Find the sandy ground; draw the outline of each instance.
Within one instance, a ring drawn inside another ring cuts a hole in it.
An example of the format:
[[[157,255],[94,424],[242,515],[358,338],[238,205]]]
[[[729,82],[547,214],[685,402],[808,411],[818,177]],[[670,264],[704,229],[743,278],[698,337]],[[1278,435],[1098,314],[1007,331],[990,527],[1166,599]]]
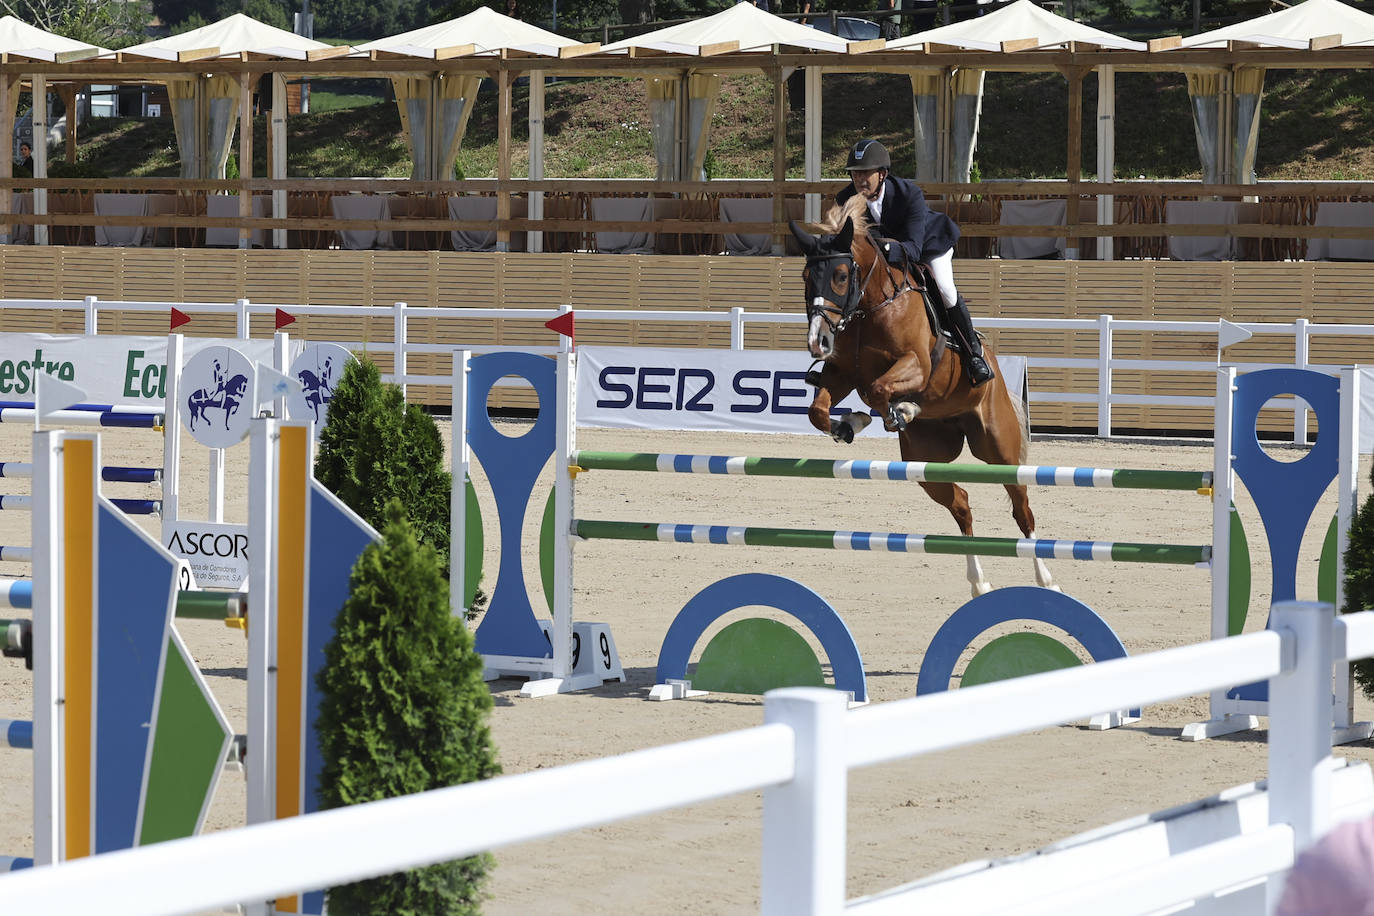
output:
[[[721,577],[742,572],[770,572],[797,579],[826,597],[843,616],[858,642],[875,704],[913,696],[924,651],[940,623],[969,597],[961,558],[601,541],[581,545],[576,556],[576,618],[610,624],[628,682],[573,695],[523,700],[518,679],[494,680],[493,732],[505,773],[518,773],[760,724],[760,698],[722,695],[669,703],[647,702],[662,639],[676,612],[698,591]],[[1104,733],[1070,725],[850,774],[848,896],[875,892],[958,863],[1030,850],[1084,829],[1194,799],[1265,776],[1267,748],[1262,730],[1195,744],[1176,740],[1182,725],[1206,718],[1206,700],[1199,697],[1147,708],[1142,722]],[[759,880],[760,800],[754,794],[500,850],[490,884],[489,914],[579,914],[601,910],[690,914],[756,912]],[[950,518],[911,484],[591,472],[578,480],[579,517],[954,534]],[[1207,573],[1193,568],[1061,561],[1052,566],[1065,591],[1101,612],[1133,654],[1205,640],[1209,625]],[[1041,536],[1201,544],[1209,542],[1210,503],[1193,493],[1043,489],[1032,494]],[[581,430],[582,448],[748,455],[896,458],[894,443],[870,436],[849,448],[811,437]],[[1208,444],[1038,438],[1031,449],[1033,463],[1083,466],[1206,469],[1212,461]],[[180,621],[180,628],[236,730],[245,731],[246,644],[242,635],[215,622]],[[0,748],[0,853],[26,855],[31,849],[31,753]],[[111,431],[103,445],[107,464],[156,464],[161,440],[147,433]],[[0,664],[0,717],[31,717],[31,681],[21,665]],[[1001,488],[976,487],[972,499],[980,534],[1016,535]],[[184,462],[183,517],[207,518],[206,455],[191,443]],[[223,779],[209,820],[211,830],[242,824],[245,795],[241,773]],[[226,519],[245,521],[247,446],[229,452]],[[992,559],[985,564],[995,585],[1033,585],[1029,561]],[[27,515],[3,513],[0,543],[28,544]],[[3,427],[0,442],[13,460],[26,460],[30,443],[23,427]],[[1310,536],[1299,577],[1299,592],[1315,594],[1317,538]],[[1256,547],[1256,609],[1267,601],[1268,568],[1263,549]],[[1340,756],[1374,760],[1374,750],[1365,744],[1338,748]],[[490,526],[496,517],[479,468],[476,476]],[[524,557],[529,579],[538,590],[537,560]],[[495,570],[494,531],[488,531],[488,570]],[[110,486],[111,495],[138,495],[141,488]],[[1374,717],[1370,702],[1359,699],[1359,718]],[[5,492],[25,492],[25,481],[6,481]],[[1329,494],[1319,528],[1335,510]]]

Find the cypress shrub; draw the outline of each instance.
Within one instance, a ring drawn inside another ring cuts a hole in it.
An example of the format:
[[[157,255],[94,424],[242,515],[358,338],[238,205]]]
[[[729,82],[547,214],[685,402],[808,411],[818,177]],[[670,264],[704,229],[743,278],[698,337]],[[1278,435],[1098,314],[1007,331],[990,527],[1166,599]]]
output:
[[[443,439],[434,420],[417,405],[406,405],[400,386],[382,383],[377,365],[368,360],[349,361],[329,405],[329,422],[321,434],[315,466],[315,477],[370,524],[380,530],[389,501],[399,498],[419,542],[435,549],[443,576],[448,577],[449,560],[451,476],[445,466]]]
[[[1348,603],[1342,610],[1347,613],[1374,607],[1374,490],[1353,517],[1349,535],[1347,549],[1344,556],[1345,570],[1345,585]],[[1352,663],[1352,669],[1356,680],[1366,696],[1374,700],[1374,659],[1366,658]],[[1370,482],[1374,485],[1374,473]]]
[[[464,621],[449,616],[448,590],[432,548],[418,543],[399,500],[392,500],[385,509],[382,541],[366,547],[350,577],[350,596],[337,618],[335,635],[325,648],[326,664],[317,681],[323,695],[317,725],[323,762],[320,795],[321,807],[329,808],[399,796],[491,777],[499,772],[487,722],[493,700],[483,679],[483,664]],[[327,905],[336,916],[429,916],[479,913],[483,883],[492,859],[486,854],[331,888]]]

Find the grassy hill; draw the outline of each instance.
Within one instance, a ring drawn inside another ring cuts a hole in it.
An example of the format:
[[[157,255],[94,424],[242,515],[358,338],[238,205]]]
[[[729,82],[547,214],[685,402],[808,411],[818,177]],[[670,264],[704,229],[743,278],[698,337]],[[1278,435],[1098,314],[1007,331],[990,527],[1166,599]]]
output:
[[[1259,138],[1258,171],[1261,178],[1296,180],[1374,180],[1374,72],[1368,71],[1273,71],[1268,73]],[[548,87],[546,102],[546,173],[551,177],[649,178],[655,174],[644,85],[636,79],[563,80]],[[288,121],[289,175],[304,177],[404,177],[410,173],[409,153],[399,134],[399,115],[381,80],[330,80],[312,84],[314,111]],[[1064,177],[1067,119],[1067,81],[1060,75],[990,73],[987,77],[976,161],[983,179]],[[1118,177],[1197,178],[1200,174],[1184,78],[1178,73],[1118,73],[1117,78],[1116,156]],[[904,75],[828,75],[823,82],[824,175],[840,176],[847,146],[860,136],[875,136],[890,146],[898,173],[913,173],[911,85]],[[771,84],[760,75],[726,78],[710,136],[716,177],[768,177],[772,161]],[[175,176],[178,172],[171,119],[99,119],[81,132],[80,157],[91,171],[108,176]],[[496,160],[496,99],[486,80],[458,161],[466,177],[494,177]],[[1086,178],[1096,160],[1096,78],[1085,80],[1083,158]],[[527,165],[526,88],[516,86],[514,175],[524,175]],[[803,115],[798,109],[788,114],[789,175],[802,177]],[[255,175],[265,174],[265,117],[255,119]]]

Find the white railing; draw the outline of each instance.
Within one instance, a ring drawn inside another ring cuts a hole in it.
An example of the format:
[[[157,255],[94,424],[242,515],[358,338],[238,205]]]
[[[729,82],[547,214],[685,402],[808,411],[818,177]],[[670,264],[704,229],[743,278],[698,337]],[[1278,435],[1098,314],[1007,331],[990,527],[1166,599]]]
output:
[[[1241,683],[1270,679],[1268,827],[1248,830],[1238,825],[1212,843],[1141,865],[1134,856],[1118,857],[1119,876],[1092,869],[1072,884],[1022,882],[1013,906],[1016,911],[1144,913],[1198,899],[1246,882],[1267,881],[1271,907],[1296,854],[1325,832],[1332,818],[1331,677],[1333,660],[1374,655],[1374,611],[1333,619],[1330,605],[1290,601],[1275,606],[1270,630],[1143,655],[852,710],[841,693],[816,687],[772,691],[766,697],[764,726],[611,757],[88,858],[0,878],[6,913],[94,912],[140,916],[192,912],[348,882],[744,792],[763,790],[761,912],[770,915],[909,912],[929,887],[918,885],[845,903],[848,770],[971,744],[1079,719],[1107,710],[1151,704]],[[975,909],[987,903],[965,886],[960,904]]]
[[[526,309],[411,307],[401,301],[389,306],[339,306],[256,304],[242,298],[233,302],[156,302],[101,300],[91,295],[83,300],[0,300],[0,309],[81,310],[86,334],[97,334],[99,311],[166,312],[173,307],[188,314],[234,314],[237,337],[249,338],[251,316],[272,316],[278,307],[298,317],[391,318],[393,341],[334,341],[349,348],[393,354],[393,372],[385,377],[403,388],[410,384],[448,386],[452,376],[411,373],[406,369],[411,354],[451,354],[458,345],[411,343],[407,327],[411,319],[515,319],[541,323],[571,309]],[[1030,404],[1096,404],[1098,436],[1110,438],[1115,405],[1213,407],[1212,395],[1120,394],[1113,390],[1113,372],[1136,370],[1177,373],[1214,373],[1221,357],[1205,360],[1117,359],[1113,353],[1115,333],[1141,332],[1213,336],[1221,334],[1223,322],[1118,320],[1106,314],[1094,319],[975,318],[978,328],[1040,331],[1057,339],[1070,332],[1096,332],[1098,341],[1096,357],[1027,357],[1027,369],[1087,369],[1097,373],[1096,392],[1029,390]],[[582,320],[729,324],[731,349],[743,349],[747,326],[779,324],[805,326],[803,313],[748,312],[738,307],[725,311],[673,311],[579,308],[577,314]],[[1335,373],[1339,366],[1310,363],[1311,339],[1321,336],[1374,337],[1374,324],[1317,324],[1302,318],[1289,322],[1244,323],[1235,325],[1256,336],[1292,337],[1294,342],[1292,362],[1276,363],[1246,362],[1245,371],[1286,366]],[[1300,403],[1283,405],[1294,408],[1293,437],[1296,444],[1307,444],[1308,410]],[[550,345],[519,347],[528,352],[555,354],[559,348],[550,331]],[[474,353],[511,349],[510,345],[463,346]]]

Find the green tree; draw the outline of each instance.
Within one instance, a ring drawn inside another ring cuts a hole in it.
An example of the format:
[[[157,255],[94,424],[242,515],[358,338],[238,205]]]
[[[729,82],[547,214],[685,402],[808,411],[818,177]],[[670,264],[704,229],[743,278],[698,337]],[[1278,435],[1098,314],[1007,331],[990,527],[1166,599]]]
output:
[[[1352,521],[1344,557],[1346,606],[1342,610],[1347,613],[1374,608],[1374,492],[1370,493]],[[1374,659],[1364,658],[1353,663],[1352,667],[1356,680],[1367,697],[1374,699]],[[1374,474],[1370,481],[1374,484]]]
[[[73,40],[107,48],[117,49],[144,41],[144,33],[149,17],[143,3],[127,3],[122,0],[0,0],[0,14],[10,15],[26,23]]]
[[[320,795],[321,806],[329,808],[400,796],[488,778],[500,772],[487,721],[493,700],[482,678],[483,662],[464,623],[449,616],[448,591],[433,550],[417,542],[399,499],[386,506],[382,541],[366,547],[350,577],[350,596],[337,618],[335,635],[325,648],[326,664],[317,681],[323,696],[317,725],[323,762]],[[491,857],[485,854],[332,888],[328,893],[329,912],[344,916],[477,914]]]
[[[349,361],[330,401],[329,421],[321,435],[315,466],[316,478],[375,528],[385,520],[387,504],[394,498],[402,500],[419,542],[433,548],[439,557],[443,574],[447,576],[450,533],[451,476],[445,466],[444,442],[433,419],[417,405],[407,405],[399,386],[382,384],[378,367],[368,359]]]

